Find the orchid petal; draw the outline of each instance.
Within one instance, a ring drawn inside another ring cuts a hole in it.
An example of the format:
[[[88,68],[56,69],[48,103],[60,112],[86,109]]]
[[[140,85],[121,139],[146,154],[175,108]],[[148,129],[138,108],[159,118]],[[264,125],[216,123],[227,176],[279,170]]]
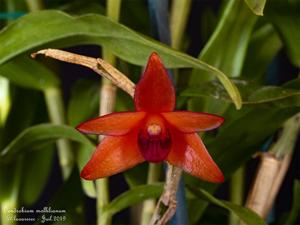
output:
[[[176,112],[172,112],[162,113],[163,117],[165,118],[167,122],[175,127],[182,132],[187,133],[192,133],[202,131],[206,131],[214,129],[220,126],[224,121],[225,120],[221,117],[213,114],[204,113],[200,113],[185,111],[174,111]]]
[[[177,131],[172,130],[172,136],[173,146],[167,159],[169,163],[182,168],[183,170],[192,175],[200,178],[206,181],[217,183],[224,182],[224,177],[222,173],[218,167],[209,154],[200,138],[197,134],[183,134]]]
[[[140,80],[136,86],[135,92],[134,99],[135,106],[137,111],[158,112],[165,112],[174,110],[175,104],[175,92],[173,84],[168,75],[166,70],[161,61],[157,53],[152,53],[149,59],[147,66],[143,75]]]
[[[117,136],[126,134],[132,130],[145,116],[147,114],[144,112],[121,112],[119,113],[114,113],[95,118],[85,122],[81,124],[76,127],[80,132],[91,134],[96,134],[100,135],[100,134]]]
[[[101,143],[98,146],[95,152],[90,160],[83,169],[81,173],[81,177],[88,180],[93,180],[109,176],[116,174],[133,167],[138,164],[144,161],[144,159],[138,149],[136,138],[136,132],[132,132],[126,135],[115,137],[105,137]]]

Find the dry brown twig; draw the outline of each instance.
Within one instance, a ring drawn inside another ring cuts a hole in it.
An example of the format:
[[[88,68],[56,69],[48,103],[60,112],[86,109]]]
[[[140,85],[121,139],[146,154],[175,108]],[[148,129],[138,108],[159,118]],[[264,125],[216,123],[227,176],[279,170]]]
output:
[[[38,55],[43,55],[62,61],[80,65],[87,67],[93,70],[100,75],[108,79],[109,80],[121,89],[128,93],[132,97],[134,96],[135,84],[122,73],[114,67],[105,61],[99,58],[94,58],[77,54],[71,53],[66,51],[55,49],[44,49],[30,55],[34,58]],[[155,211],[149,225],[162,225],[167,223],[176,212],[176,194],[182,172],[182,169],[168,164],[166,182],[164,186],[164,190],[157,203]]]

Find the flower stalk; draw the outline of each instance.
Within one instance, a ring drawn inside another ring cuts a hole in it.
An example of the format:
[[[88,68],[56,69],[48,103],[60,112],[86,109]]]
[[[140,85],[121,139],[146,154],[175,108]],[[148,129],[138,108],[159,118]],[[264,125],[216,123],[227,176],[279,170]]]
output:
[[[44,93],[45,99],[50,119],[51,122],[55,124],[66,124],[65,116],[65,112],[61,90],[57,88],[49,88],[44,91]],[[62,171],[63,178],[66,180],[69,176],[71,174],[74,162],[74,158],[72,150],[70,141],[66,139],[62,139],[57,141],[58,153],[59,159],[59,163],[61,167]]]
[[[103,211],[105,206],[109,203],[110,199],[109,192],[109,178],[104,178],[96,180],[97,198],[97,220],[99,225],[111,225],[111,216],[107,215],[104,215]],[[114,110],[116,98],[116,92],[117,90],[115,85],[105,78],[103,78],[102,83],[100,89],[99,115],[102,116],[113,112]],[[114,21],[118,21],[119,20],[121,4],[121,0],[107,0],[107,5],[106,9],[107,11],[107,16]],[[102,53],[103,59],[107,61],[111,66],[116,66],[116,58],[114,54],[108,49],[104,47]],[[99,136],[99,140],[100,142],[103,136]]]

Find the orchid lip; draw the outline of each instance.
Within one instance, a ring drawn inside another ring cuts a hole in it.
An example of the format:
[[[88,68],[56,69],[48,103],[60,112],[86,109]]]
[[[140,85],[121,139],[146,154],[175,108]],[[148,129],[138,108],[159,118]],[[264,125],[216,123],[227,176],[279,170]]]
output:
[[[163,130],[163,128],[158,124],[153,124],[147,125],[145,129],[141,129],[138,134],[138,143],[139,149],[144,158],[148,161],[156,163],[163,161],[166,159],[170,151],[171,147],[171,140],[170,135],[168,130]]]

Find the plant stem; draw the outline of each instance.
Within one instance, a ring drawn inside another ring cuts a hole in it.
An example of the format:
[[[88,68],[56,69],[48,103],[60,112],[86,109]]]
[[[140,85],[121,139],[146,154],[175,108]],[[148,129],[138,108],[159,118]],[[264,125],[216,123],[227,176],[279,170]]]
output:
[[[104,207],[109,203],[109,182],[108,178],[103,178],[96,181],[97,197],[97,213],[98,225],[110,225],[112,219],[111,215],[105,214],[103,212]],[[116,96],[116,87],[108,79],[102,78],[102,84],[100,88],[100,105],[99,112],[100,116],[113,112],[115,106]],[[114,21],[118,21],[119,19],[121,4],[121,0],[107,0],[107,16]],[[102,56],[104,60],[105,60],[113,66],[117,65],[116,64],[116,58],[109,49],[103,48]],[[102,137],[99,137],[100,142]]]
[[[44,8],[43,0],[26,0],[26,3],[28,8],[30,12],[33,12],[38,11]]]
[[[154,212],[156,203],[154,199],[149,199],[144,202],[143,207],[141,219],[141,225],[148,225],[151,218]],[[150,163],[149,166],[148,173],[147,184],[152,184],[159,181],[160,174],[161,170],[161,164]]]
[[[188,17],[191,5],[191,0],[173,0],[171,11],[170,23],[171,33],[171,39],[172,47],[176,49],[180,49],[180,46],[182,42],[182,38],[184,33]]]
[[[65,117],[65,113],[62,95],[61,90],[57,88],[49,88],[44,91],[45,99],[50,119],[51,122],[55,124],[66,124]],[[74,162],[74,158],[71,147],[71,143],[66,139],[62,139],[57,141],[57,142],[59,161],[62,171],[63,179],[67,179],[71,173],[73,166]]]
[[[242,166],[235,172],[231,178],[230,187],[230,198],[231,202],[236,204],[241,205],[243,204],[244,188],[244,182],[245,168]],[[229,224],[231,225],[235,225],[239,224],[239,218],[232,213],[231,212],[229,219]]]

